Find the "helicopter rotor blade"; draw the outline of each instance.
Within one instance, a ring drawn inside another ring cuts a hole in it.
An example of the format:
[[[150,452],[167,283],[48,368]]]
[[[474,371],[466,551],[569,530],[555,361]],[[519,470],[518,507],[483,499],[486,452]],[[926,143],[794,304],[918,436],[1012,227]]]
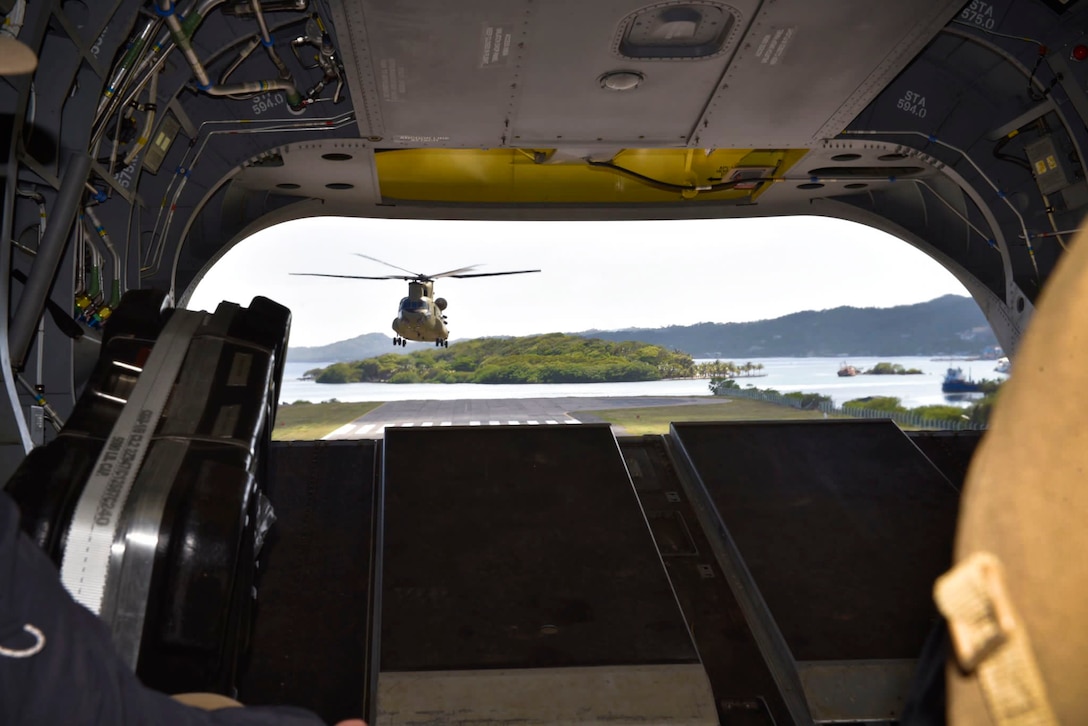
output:
[[[424,275],[384,261],[368,255],[360,253],[352,253],[358,256],[365,258],[402,271],[407,272],[415,277],[420,278],[426,277]]]
[[[510,271],[498,272],[481,273],[465,274],[457,274],[447,275],[448,277],[459,278],[469,278],[495,276],[508,275],[524,274],[542,272],[538,269],[533,270]]]
[[[301,276],[312,276],[327,277],[349,279],[384,280],[388,279],[411,280],[418,279],[413,277],[398,275],[376,276],[341,275],[337,274],[315,273],[289,273],[290,275]]]
[[[435,279],[445,277],[451,277],[458,276],[458,274],[468,272],[478,267],[480,265],[477,264],[455,269],[427,276],[427,279]]]

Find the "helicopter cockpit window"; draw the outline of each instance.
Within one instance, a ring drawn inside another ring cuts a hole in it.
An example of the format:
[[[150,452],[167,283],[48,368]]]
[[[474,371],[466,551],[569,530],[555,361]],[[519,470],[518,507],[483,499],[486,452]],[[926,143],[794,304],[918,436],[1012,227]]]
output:
[[[400,301],[400,311],[405,312],[427,314],[429,310],[427,303],[422,300],[415,300],[405,297]]]

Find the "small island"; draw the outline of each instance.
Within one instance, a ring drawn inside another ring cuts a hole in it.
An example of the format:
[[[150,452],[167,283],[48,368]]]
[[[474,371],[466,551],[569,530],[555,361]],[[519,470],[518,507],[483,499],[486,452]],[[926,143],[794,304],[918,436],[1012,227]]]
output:
[[[650,344],[632,341],[619,342],[555,333],[515,338],[484,338],[453,343],[447,348],[436,348],[404,354],[391,353],[354,362],[343,362],[307,371],[305,377],[320,383],[380,382],[385,383],[474,383],[482,384],[631,382],[695,377],[695,363],[690,355]]]
[[[899,364],[894,364],[887,362],[880,362],[871,368],[860,373],[863,375],[910,375],[923,374],[924,372],[917,368],[912,368],[908,369]]]

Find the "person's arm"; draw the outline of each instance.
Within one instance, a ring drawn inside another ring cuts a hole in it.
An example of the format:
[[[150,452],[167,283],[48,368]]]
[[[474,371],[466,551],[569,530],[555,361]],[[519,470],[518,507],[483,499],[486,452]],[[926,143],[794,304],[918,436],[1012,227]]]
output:
[[[283,726],[316,726],[324,723],[308,710],[286,707],[243,707],[206,711],[190,707],[143,686],[114,651],[108,630],[98,617],[73,600],[61,584],[56,568],[20,530],[18,509],[6,493],[0,490],[0,723],[24,726],[63,724],[166,724],[182,726],[242,725]]]

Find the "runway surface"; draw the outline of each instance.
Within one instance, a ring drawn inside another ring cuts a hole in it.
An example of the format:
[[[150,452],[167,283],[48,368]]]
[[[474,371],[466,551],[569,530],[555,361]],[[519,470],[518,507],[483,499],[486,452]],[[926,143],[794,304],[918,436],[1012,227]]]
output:
[[[386,427],[499,426],[534,426],[567,425],[602,421],[591,414],[579,414],[580,411],[656,406],[693,405],[723,402],[720,398],[704,397],[588,397],[506,399],[417,400],[388,402],[325,436],[323,440],[366,439],[381,438]],[[620,427],[614,427],[621,434]]]

